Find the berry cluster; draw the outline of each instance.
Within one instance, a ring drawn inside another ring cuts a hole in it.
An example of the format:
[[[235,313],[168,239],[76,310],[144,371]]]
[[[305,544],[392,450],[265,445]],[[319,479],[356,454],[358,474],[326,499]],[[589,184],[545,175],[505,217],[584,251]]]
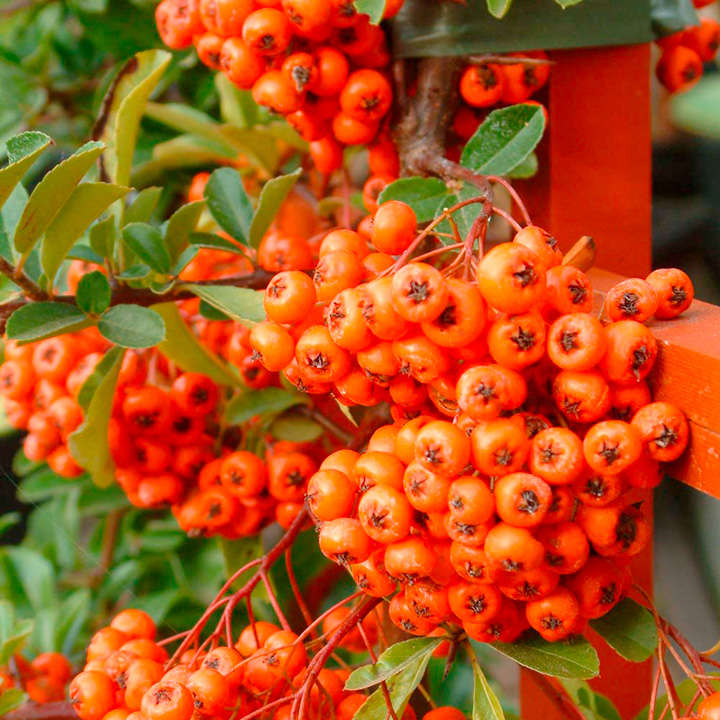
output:
[[[451,127],[453,132],[460,141],[464,142],[470,139],[483,119],[486,112],[494,107],[523,103],[540,105],[540,102],[529,99],[546,85],[550,74],[550,65],[546,54],[542,50],[533,52],[513,53],[498,58],[502,63],[491,60],[471,64],[464,69],[460,79],[459,89],[461,98],[464,102],[456,112]],[[507,60],[515,57],[519,58],[517,63],[512,63]]]
[[[310,145],[310,153],[317,168],[325,174],[342,166],[342,145],[367,144],[375,138],[390,108],[392,97],[391,83],[381,70],[390,63],[385,34],[378,25],[371,24],[367,15],[358,13],[353,3],[345,0],[163,0],[156,9],[156,22],[162,41],[171,48],[180,49],[194,44],[201,61],[211,68],[222,71],[238,88],[251,89],[256,102],[285,117]],[[401,8],[402,0],[386,3],[384,18],[392,17]]]
[[[307,501],[320,529],[320,547],[329,558],[349,567],[362,589],[375,596],[388,596],[401,587],[390,603],[390,616],[402,629],[424,635],[451,619],[479,640],[513,639],[529,624],[548,640],[559,640],[581,629],[585,620],[607,613],[629,587],[624,562],[645,546],[651,529],[638,505],[644,489],[656,486],[661,476],[659,463],[677,459],[688,442],[688,426],[682,411],[667,402],[652,402],[646,379],[657,356],[657,343],[645,320],[676,317],[692,303],[691,280],[679,269],[665,269],[619,283],[607,295],[600,320],[592,314],[593,294],[588,276],[565,264],[552,236],[530,225],[477,260],[474,280],[457,278],[458,257],[445,268],[416,260],[403,264],[418,242],[414,212],[405,204],[394,201],[383,204],[374,215],[371,238],[377,252],[371,253],[364,236],[349,230],[334,230],[323,238],[314,282],[298,270],[277,273],[264,294],[268,321],[253,328],[249,342],[262,363],[309,393],[333,393],[343,403],[368,406],[389,399],[395,424],[376,432],[362,456],[346,449],[327,457],[309,483]],[[324,307],[322,325],[311,317]]]
[[[162,643],[155,642],[156,631],[152,619],[142,611],[130,609],[119,613],[108,626],[94,634],[88,648],[85,667],[72,681],[69,694],[75,711],[81,720],[217,720],[260,716],[280,720],[290,719],[293,696],[308,677],[312,659],[305,645],[309,638],[307,629],[301,636],[268,622],[256,621],[243,628],[234,644],[214,644],[210,650],[188,649],[169,660]],[[320,668],[309,693],[306,717],[330,716],[340,720],[352,720],[357,710],[368,698],[364,693],[346,691],[344,687],[349,670]],[[341,646],[352,650],[366,647],[363,638],[373,644],[377,636],[376,617],[369,614],[361,623],[362,633],[356,626],[343,640]],[[322,624],[322,635],[333,633],[351,611],[341,606],[325,614]],[[425,714],[422,720],[464,720],[464,715],[453,708],[443,707]],[[415,712],[409,705],[401,720],[416,720]]]
[[[59,652],[46,652],[36,656],[33,660],[29,661],[19,654],[14,655],[12,672],[8,666],[0,667],[0,695],[7,690],[14,687],[20,687],[33,702],[40,704],[61,701],[65,699],[67,685],[72,675],[72,670],[69,660]]]
[[[267,441],[265,458],[244,450],[236,450],[238,436],[221,437],[218,406],[223,397],[220,388],[209,378],[200,374],[179,372],[160,352],[150,351],[126,351],[119,373],[108,436],[118,482],[134,505],[143,508],[171,507],[180,526],[188,533],[234,537],[253,535],[273,520],[287,528],[302,507],[306,483],[317,467],[313,446]],[[78,477],[83,471],[69,452],[67,440],[83,421],[84,413],[77,396],[110,345],[93,327],[79,332],[23,345],[8,340],[5,345],[5,360],[0,367],[0,390],[6,415],[13,426],[28,431],[23,441],[24,452],[31,461],[47,462],[53,471],[65,478]],[[235,365],[248,386],[258,388],[278,382],[277,375],[266,370],[253,355],[248,340],[248,329],[236,323],[208,320],[198,315],[198,300],[183,302],[182,310],[192,330],[206,347]],[[246,259],[233,253],[203,249],[186,269],[187,279],[204,279],[239,273]],[[71,280],[94,268],[72,266]]]
[[[656,66],[656,74],[662,85],[671,92],[681,92],[694,86],[702,76],[704,63],[711,62],[716,56],[720,47],[720,23],[711,18],[702,18],[699,25],[690,27],[658,40],[657,44],[662,49],[662,55]],[[696,7],[703,7],[710,4],[716,0],[695,0]]]

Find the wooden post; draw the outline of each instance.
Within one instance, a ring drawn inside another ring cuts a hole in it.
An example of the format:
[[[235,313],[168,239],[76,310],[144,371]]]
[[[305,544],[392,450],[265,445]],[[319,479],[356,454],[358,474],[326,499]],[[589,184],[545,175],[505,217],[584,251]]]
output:
[[[645,276],[651,268],[651,139],[650,116],[650,49],[648,45],[556,51],[549,56],[554,62],[549,89],[550,120],[547,137],[540,149],[540,176],[522,184],[521,193],[527,197],[533,220],[551,231],[566,251],[581,235],[592,235],[597,245],[596,266],[628,276]],[[650,693],[652,666],[650,662],[637,665],[623,661],[598,638],[593,638],[600,657],[601,675],[590,684],[614,701],[623,718],[633,718],[646,703]],[[521,680],[521,703],[523,720],[559,720],[568,716],[534,682],[532,673],[523,672]],[[648,548],[632,565],[637,583],[650,592],[652,588],[652,549]]]

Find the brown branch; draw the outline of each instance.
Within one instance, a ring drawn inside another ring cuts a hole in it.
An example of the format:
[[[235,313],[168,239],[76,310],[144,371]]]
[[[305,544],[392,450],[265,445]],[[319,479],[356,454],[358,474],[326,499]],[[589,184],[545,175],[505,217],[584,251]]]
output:
[[[45,300],[48,296],[41,288],[23,273],[18,271],[8,260],[0,255],[0,273],[4,275],[8,278],[23,291],[26,296],[33,300]]]
[[[15,710],[3,716],[3,720],[77,720],[77,716],[70,702],[61,701],[40,704],[33,702],[29,702],[24,704]]]
[[[191,290],[181,287],[174,287],[164,293],[155,293],[148,289],[136,289],[121,285],[112,295],[110,305],[129,304],[144,306],[150,306],[159,303],[191,299],[196,297]],[[257,269],[251,273],[212,280],[195,282],[197,286],[229,286],[259,290],[265,288],[274,274],[261,269]],[[47,294],[40,291],[40,296],[36,291],[27,298],[14,299],[0,305],[0,333],[4,332],[7,321],[14,311],[31,302],[42,300],[49,300],[60,303],[75,305],[77,299],[72,295],[61,295],[50,298]],[[1,261],[0,272],[4,273]],[[18,282],[13,276],[13,282]]]
[[[435,165],[440,158],[444,157],[446,133],[459,102],[457,87],[458,74],[465,60],[458,57],[421,58],[418,62],[417,92],[414,97],[408,100],[407,107],[399,119],[394,130],[394,136],[401,162],[401,174],[406,175],[425,175],[437,173]],[[397,96],[402,97],[403,88],[397,87],[404,79],[404,68],[396,67],[395,80]]]

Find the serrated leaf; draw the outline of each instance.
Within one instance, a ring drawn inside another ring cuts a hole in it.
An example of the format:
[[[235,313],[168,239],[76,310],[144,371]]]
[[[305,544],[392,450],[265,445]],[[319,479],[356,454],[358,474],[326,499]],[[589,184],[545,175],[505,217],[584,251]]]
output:
[[[506,643],[491,643],[490,647],[514,660],[520,665],[550,676],[587,679],[597,676],[599,672],[599,661],[596,651],[586,639],[580,637],[562,642],[550,643],[537,636],[533,636],[510,644]]]
[[[28,131],[8,140],[6,145],[8,154],[9,164],[0,170],[0,208],[4,205],[12,192],[42,152],[54,141],[42,132],[34,131]]]
[[[84,312],[90,314],[99,314],[105,311],[110,303],[112,292],[110,285],[105,274],[99,271],[94,271],[84,274],[78,284],[76,295],[76,302],[79,308]]]
[[[109,487],[114,481],[114,464],[108,444],[108,428],[111,415],[116,384],[125,350],[117,347],[109,350],[101,362],[104,366],[104,373],[98,380],[95,390],[88,404],[84,420],[80,427],[69,436],[68,446],[75,461],[88,472],[93,482],[100,487]]]
[[[104,142],[107,148],[103,156],[103,169],[112,181],[120,185],[130,185],[130,173],[139,126],[147,100],[159,81],[171,59],[170,53],[160,50],[148,50],[137,54],[126,63],[115,78],[111,87],[103,102],[101,113],[94,130],[94,137]]]
[[[23,342],[34,341],[58,335],[77,331],[92,324],[82,311],[70,303],[50,302],[31,302],[16,310],[8,321],[6,329],[8,337]]]
[[[545,119],[543,109],[536,105],[520,104],[492,111],[481,124],[465,146],[461,156],[461,164],[477,173],[489,175],[506,175],[522,163],[542,139],[545,127]]]
[[[135,254],[138,258],[158,273],[168,274],[171,267],[171,258],[161,233],[156,227],[143,223],[133,223],[123,228],[122,236],[125,243]]]
[[[181,286],[189,290],[215,308],[244,325],[251,327],[256,323],[265,320],[265,313],[263,303],[263,293],[246,288],[239,288],[231,286],[213,285],[186,284]]]
[[[506,15],[510,8],[512,0],[486,0],[488,10],[495,18],[502,19]]]
[[[216,221],[234,239],[247,244],[253,216],[253,208],[243,186],[241,176],[236,170],[229,168],[219,168],[212,173],[205,188],[204,196],[209,210]]]
[[[41,253],[41,266],[52,284],[63,260],[75,243],[90,225],[94,221],[115,201],[122,198],[130,189],[107,183],[86,182],[76,187],[67,201],[57,214],[45,233]]]
[[[102,143],[90,142],[64,161],[52,168],[37,185],[32,192],[15,231],[14,240],[14,247],[20,253],[26,256],[36,243],[49,227],[61,209],[71,197],[76,187],[102,152],[104,147]]]
[[[190,235],[195,229],[205,206],[204,200],[183,205],[171,216],[167,223],[164,234],[165,244],[172,260],[176,261],[188,245]]]
[[[302,171],[299,167],[295,172],[269,179],[263,186],[258,203],[249,228],[248,240],[251,247],[258,248],[262,238],[274,219],[280,207],[301,175]]]
[[[153,310],[161,316],[165,324],[166,332],[166,337],[157,347],[160,352],[184,371],[200,373],[206,375],[221,386],[231,387],[239,385],[238,380],[214,353],[210,353],[197,339],[184,322],[175,303],[163,303],[152,306]]]
[[[128,225],[135,222],[144,223],[149,222],[162,194],[163,188],[161,187],[151,186],[140,191],[130,204],[126,207],[124,217],[124,224]]]
[[[18,688],[9,688],[0,694],[0,717],[20,707],[27,701],[28,697],[24,691]]]
[[[658,639],[655,621],[650,611],[630,598],[625,598],[619,603],[606,615],[591,621],[592,628],[622,657],[633,662],[643,662],[653,655],[657,646]]]
[[[472,663],[474,680],[473,689],[472,720],[505,720],[505,716],[501,705],[495,693],[492,689],[486,677],[472,648],[468,651],[472,653],[471,659]]]
[[[580,679],[558,678],[558,681],[586,720],[621,720],[621,716],[611,700],[605,696],[592,690],[586,681]]]
[[[156,312],[150,308],[127,304],[118,304],[108,309],[101,317],[97,326],[100,333],[109,341],[121,347],[130,348],[143,348],[152,347],[163,341],[166,335],[165,327],[162,317]]]
[[[390,678],[387,683],[392,705],[397,716],[401,717],[412,694],[420,683],[431,656],[431,651]],[[377,688],[354,715],[352,720],[375,720],[386,717],[387,709],[385,696],[381,688]]]
[[[235,396],[227,405],[224,416],[225,422],[229,425],[239,425],[258,415],[265,416],[280,413],[294,406],[302,404],[309,404],[308,396],[298,392],[275,387],[269,387],[258,390],[246,390]]]
[[[419,223],[428,222],[434,218],[436,209],[448,193],[448,189],[445,183],[437,178],[410,177],[396,180],[385,187],[378,197],[378,203],[381,204],[390,200],[400,200],[411,206],[415,212]]]
[[[435,638],[419,637],[395,643],[382,653],[375,663],[363,666],[353,671],[346,681],[345,688],[352,691],[359,690],[370,687],[388,679],[408,667],[430,656],[435,649],[441,644],[442,640]]]
[[[354,4],[358,13],[367,14],[372,24],[378,24],[382,19],[386,4],[386,0],[355,0]]]
[[[291,411],[275,419],[269,427],[269,432],[275,439],[285,441],[297,443],[311,442],[316,440],[322,436],[325,431],[321,425],[312,419]]]

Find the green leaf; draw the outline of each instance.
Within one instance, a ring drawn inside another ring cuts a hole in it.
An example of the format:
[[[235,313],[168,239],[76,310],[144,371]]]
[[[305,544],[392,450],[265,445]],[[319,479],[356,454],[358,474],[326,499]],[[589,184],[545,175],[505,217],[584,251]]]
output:
[[[419,637],[395,643],[382,653],[375,663],[363,666],[353,671],[346,681],[345,688],[352,691],[359,690],[370,687],[388,679],[411,665],[415,664],[431,654],[441,643],[441,639],[425,637]]]
[[[12,191],[2,207],[0,211],[0,255],[9,261],[14,264],[15,260],[15,255],[12,246],[12,239],[16,227],[27,203],[29,197],[25,188],[22,184],[18,184]]]
[[[92,249],[102,257],[113,258],[117,234],[116,217],[110,216],[93,225],[90,229],[89,236],[89,242]]]
[[[308,396],[298,392],[276,387],[270,387],[258,390],[247,390],[236,395],[227,405],[224,416],[225,422],[229,425],[239,425],[258,415],[266,416],[280,413],[294,406],[309,403]]]
[[[33,190],[15,231],[14,242],[15,249],[26,256],[32,248],[49,227],[61,209],[70,199],[76,187],[103,151],[103,143],[89,142],[71,156],[51,169]]]
[[[144,189],[138,193],[134,199],[125,210],[124,220],[124,224],[128,225],[132,223],[144,223],[149,222],[162,194],[163,188],[161,187],[152,186]]]
[[[577,5],[584,0],[554,0],[558,5],[564,9],[572,6]]]
[[[473,687],[473,697],[472,720],[505,720],[505,716],[501,705],[495,693],[492,689],[481,667],[473,648],[470,646],[471,659],[474,680]]]
[[[232,147],[225,139],[222,133],[221,126],[210,116],[199,110],[180,103],[160,103],[148,102],[145,111],[147,116],[172,128],[182,133],[187,133],[206,138],[214,142],[226,144],[228,153],[232,151]]]
[[[98,329],[103,336],[111,342],[124,348],[143,348],[152,347],[163,341],[167,335],[162,317],[153,309],[129,304],[119,304],[110,308],[102,315],[98,324]]]
[[[263,305],[263,293],[246,288],[239,288],[230,286],[214,285],[184,284],[183,287],[189,290],[209,304],[238,322],[247,326],[251,327],[256,323],[265,320],[265,313]]]
[[[714,74],[703,76],[698,84],[686,92],[677,93],[672,96],[670,102],[670,113],[673,124],[680,129],[693,135],[716,140],[720,137],[720,129],[717,122],[717,115],[720,110],[720,76]]]
[[[489,646],[514,660],[520,665],[554,677],[581,678],[585,679],[595,677],[599,672],[599,660],[596,652],[590,643],[585,639],[580,637],[576,639],[554,643],[547,642],[538,636],[534,636],[511,644],[503,643],[494,643]]]
[[[495,18],[502,19],[506,15],[510,8],[512,0],[486,0],[488,10]]]
[[[86,413],[98,388],[116,361],[116,351],[110,353],[106,353],[96,366],[91,374],[82,385],[78,395],[78,402]],[[120,351],[123,356],[125,351]],[[116,348],[113,350],[120,350]]]
[[[277,139],[281,139],[294,147],[307,148],[305,142],[301,140],[297,142],[299,136],[286,122],[281,122],[276,125],[258,126],[251,129],[245,129],[231,125],[223,125],[222,130],[223,136],[227,142],[231,143],[234,149],[234,155],[243,154],[252,159],[271,176],[275,175],[279,159],[279,152]]]
[[[28,698],[24,691],[18,688],[11,688],[4,691],[0,696],[0,717],[1,717],[13,710],[18,708],[26,702]]]
[[[134,223],[124,227],[122,233],[124,242],[135,254],[142,261],[159,273],[168,274],[171,266],[171,258],[162,235],[158,229],[151,225],[143,223]]]
[[[215,84],[220,100],[220,114],[224,121],[240,128],[250,128],[259,122],[263,113],[263,109],[253,101],[251,91],[238,89],[223,73],[215,73]]]
[[[656,624],[650,611],[630,598],[625,598],[606,615],[591,621],[591,626],[622,657],[633,662],[643,662],[653,655],[658,641]]]
[[[418,658],[411,664],[390,678],[387,683],[392,705],[398,717],[401,717],[412,694],[420,683],[422,679],[431,656],[432,649],[424,655]],[[387,710],[385,696],[381,688],[377,688],[354,715],[353,720],[375,720],[386,717]]]
[[[108,428],[112,410],[116,384],[124,353],[123,348],[112,348],[107,353],[99,365],[103,365],[103,376],[99,377],[91,400],[89,401],[83,423],[68,439],[68,446],[73,457],[90,475],[93,482],[100,487],[109,487],[114,481],[114,464],[108,444]]]
[[[6,330],[8,337],[23,342],[34,341],[58,335],[77,331],[93,323],[76,307],[67,303],[53,302],[31,302],[21,307],[15,311],[8,321]]]
[[[321,437],[325,431],[321,425],[316,421],[297,413],[289,412],[275,419],[270,426],[269,432],[275,439],[280,440],[299,443],[306,442],[311,442]]]
[[[225,574],[229,577],[242,567],[253,560],[262,557],[264,551],[261,534],[257,534],[237,539],[230,540],[220,537],[218,540],[222,555],[224,564]]]
[[[4,205],[11,193],[39,156],[52,142],[51,138],[41,132],[35,131],[29,131],[8,140],[7,149],[10,164],[0,170],[0,208]]]
[[[171,59],[170,53],[159,50],[148,50],[137,54],[126,63],[115,78],[109,91],[103,102],[102,110],[94,131],[95,138],[103,141],[107,148],[103,158],[103,170],[112,181],[120,185],[130,185],[130,175],[135,146],[140,123],[147,100],[159,81]]]
[[[219,359],[217,355],[208,351],[198,340],[183,320],[174,302],[153,305],[152,309],[160,315],[165,323],[166,338],[156,346],[160,352],[184,371],[204,374],[220,385],[228,387],[238,386],[239,381]]]
[[[592,690],[586,681],[580,679],[558,678],[560,683],[586,720],[621,720],[621,716],[612,702],[605,696]]]
[[[71,653],[82,628],[89,619],[91,608],[91,594],[87,588],[80,588],[66,597],[61,604],[58,613],[59,621],[55,629],[55,648],[67,655]]]
[[[458,210],[453,213],[453,219],[462,238],[464,238],[470,230],[475,220],[482,209],[482,202],[467,205]],[[436,215],[440,215],[445,210],[463,201],[469,200],[478,197],[479,189],[470,183],[462,183],[458,191],[452,194],[446,196],[436,210]],[[444,220],[437,227],[438,232],[452,233],[452,227],[448,221]],[[451,239],[441,238],[441,241],[446,244],[450,244],[455,241]]]
[[[541,140],[545,127],[545,118],[542,108],[534,105],[521,104],[507,107],[491,112],[479,127],[464,148],[461,157],[462,165],[480,174],[497,175],[506,175],[523,162]]]
[[[410,177],[402,178],[391,183],[383,189],[378,198],[378,203],[381,204],[390,200],[400,200],[411,206],[415,212],[419,223],[427,222],[433,219],[438,205],[448,193],[448,189],[445,183],[437,178]]]
[[[42,243],[41,260],[42,268],[49,280],[53,281],[62,262],[77,240],[87,229],[112,203],[125,195],[130,189],[107,183],[86,182],[76,187],[66,203],[59,211],[48,228]]]
[[[22,519],[22,515],[18,512],[8,512],[0,515],[0,539],[4,536],[8,530],[18,525]]]
[[[33,630],[33,622],[29,619],[20,620],[13,624],[9,634],[4,638],[0,648],[0,663],[5,665],[13,654],[20,651],[26,643]],[[37,613],[38,608],[34,604],[34,608]]]
[[[126,268],[124,271],[118,273],[115,275],[116,279],[126,281],[141,280],[146,278],[151,274],[152,270],[151,268],[143,263],[138,263]]]
[[[31,504],[46,500],[55,496],[66,493],[71,483],[67,479],[63,478],[52,471],[47,465],[43,465],[37,470],[33,472],[22,480],[17,493],[17,497],[23,502]]]
[[[382,19],[386,4],[385,0],[355,0],[354,4],[358,13],[367,14],[372,24],[379,24]]]
[[[527,179],[535,176],[539,168],[539,163],[538,158],[535,152],[531,152],[525,159],[510,172],[508,173],[508,177],[514,179]]]
[[[99,314],[105,311],[108,307],[110,303],[112,293],[110,285],[105,275],[99,271],[94,271],[83,275],[79,282],[76,295],[76,301],[79,308],[84,312],[90,314]]]
[[[212,173],[205,188],[205,197],[208,208],[218,224],[235,239],[247,244],[251,225],[253,218],[253,208],[243,186],[241,177],[238,171],[230,168],[219,168]]]
[[[249,230],[248,238],[250,246],[257,248],[261,242],[262,238],[274,219],[281,205],[301,175],[302,171],[300,168],[289,174],[278,176],[267,181],[263,187],[260,196],[257,209],[253,217]]]
[[[215,249],[219,249],[240,254],[245,254],[245,250],[231,241],[219,235],[211,233],[201,233],[191,233],[189,239],[190,244],[200,247]]]
[[[204,200],[183,205],[171,216],[167,223],[165,230],[165,245],[169,253],[172,260],[176,261],[188,245],[190,235],[195,229],[205,206]]]
[[[3,554],[10,567],[19,580],[27,599],[35,612],[54,605],[57,598],[55,584],[55,577],[52,565],[43,555],[26,547],[16,546],[4,548]],[[15,634],[23,634],[26,627],[21,620],[15,627]]]

